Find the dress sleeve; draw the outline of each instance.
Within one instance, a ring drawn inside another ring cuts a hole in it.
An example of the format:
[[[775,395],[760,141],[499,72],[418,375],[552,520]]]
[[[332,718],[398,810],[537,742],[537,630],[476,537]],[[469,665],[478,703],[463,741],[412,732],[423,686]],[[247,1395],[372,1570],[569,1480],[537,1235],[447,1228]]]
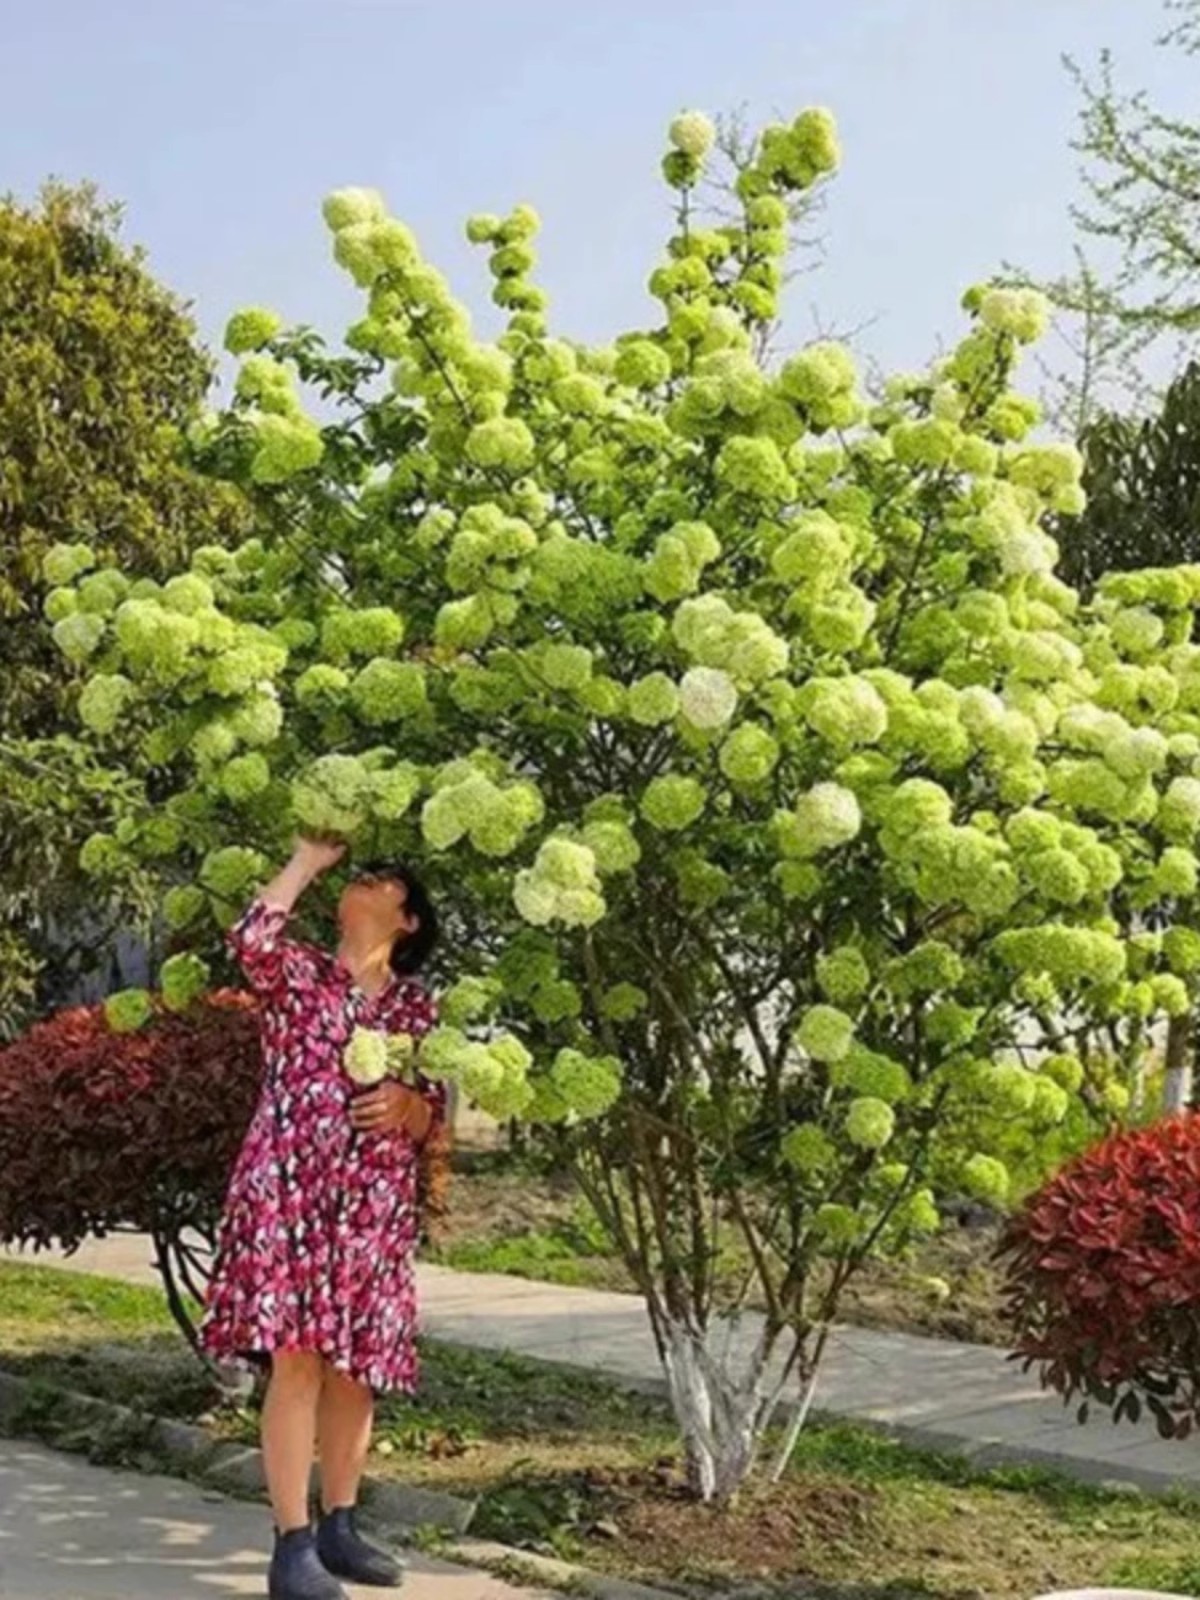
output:
[[[267,997],[280,994],[300,977],[306,965],[306,947],[281,936],[291,913],[280,907],[257,898],[227,933],[226,942],[253,989],[259,994]]]

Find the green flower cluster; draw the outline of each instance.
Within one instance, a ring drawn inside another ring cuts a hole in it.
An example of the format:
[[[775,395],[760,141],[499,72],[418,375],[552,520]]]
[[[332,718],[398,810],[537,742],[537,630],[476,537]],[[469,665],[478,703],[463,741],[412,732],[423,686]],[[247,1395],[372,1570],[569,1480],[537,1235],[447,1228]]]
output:
[[[459,1028],[443,1024],[425,1036],[420,1045],[417,1058],[421,1071],[432,1079],[457,1084],[469,1100],[490,1116],[504,1122],[525,1114],[530,1106],[533,1092],[529,1077],[532,1059],[528,1050],[512,1034],[502,1033],[485,1043],[472,1040]]]
[[[182,952],[166,959],[160,970],[160,985],[163,1002],[168,1009],[174,1011],[184,1011],[205,992],[210,982],[210,971],[208,965],[194,953]]]
[[[104,1002],[105,1017],[111,1030],[118,1033],[136,1032],[153,1016],[153,1000],[145,989],[129,989],[110,995]]]
[[[364,1087],[378,1085],[388,1075],[389,1067],[388,1036],[383,1031],[360,1027],[355,1028],[343,1052],[343,1065],[347,1074],[355,1084]]]
[[[536,927],[558,922],[568,927],[591,927],[604,916],[605,904],[597,871],[596,857],[588,846],[562,837],[551,837],[541,845],[533,866],[517,874],[513,891],[514,903],[523,919]]]
[[[225,349],[231,354],[240,355],[259,351],[279,333],[282,327],[282,320],[274,311],[259,307],[248,307],[234,314],[227,323],[224,338]]]
[[[550,1073],[551,1081],[571,1113],[584,1121],[604,1116],[617,1103],[621,1092],[623,1076],[620,1062],[614,1057],[590,1057],[575,1049],[563,1049],[557,1054]]]
[[[545,806],[537,787],[529,781],[499,785],[485,771],[469,762],[456,761],[442,768],[434,779],[434,791],[421,811],[421,832],[426,843],[435,850],[445,851],[466,839],[482,856],[502,859],[515,853],[530,830],[542,821]]]

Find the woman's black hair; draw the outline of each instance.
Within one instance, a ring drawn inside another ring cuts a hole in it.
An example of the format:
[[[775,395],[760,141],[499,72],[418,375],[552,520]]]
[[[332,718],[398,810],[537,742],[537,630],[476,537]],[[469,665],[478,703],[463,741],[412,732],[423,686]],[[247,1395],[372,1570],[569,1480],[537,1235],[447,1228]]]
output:
[[[410,935],[398,937],[393,944],[390,959],[391,969],[398,975],[414,974],[424,966],[435,948],[440,935],[439,920],[431,899],[423,883],[411,869],[402,864],[387,862],[374,862],[359,865],[355,876],[401,883],[406,891],[405,910],[418,919],[418,926]]]

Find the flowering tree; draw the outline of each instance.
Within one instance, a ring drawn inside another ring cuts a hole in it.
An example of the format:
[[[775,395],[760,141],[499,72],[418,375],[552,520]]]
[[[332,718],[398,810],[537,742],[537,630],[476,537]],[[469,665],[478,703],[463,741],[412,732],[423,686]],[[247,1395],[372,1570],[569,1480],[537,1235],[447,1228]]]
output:
[[[1043,328],[1044,304],[1029,291],[972,290],[965,339],[930,375],[897,381],[871,403],[846,349],[823,342],[771,363],[764,335],[775,317],[791,207],[838,164],[829,114],[809,110],[746,150],[712,219],[696,204],[713,130],[697,113],[675,120],[663,173],[678,196],[677,227],[649,284],[660,314],[601,350],[550,336],[535,267],[533,211],[472,218],[469,237],[487,249],[505,329],[488,343],[374,192],[346,189],[325,202],[335,255],[367,297],[342,355],[258,309],[234,317],[227,343],[243,360],[234,403],[200,442],[210,466],[251,488],[260,535],[236,550],[206,549],[166,584],[134,581],[67,546],[47,562],[57,642],[86,675],[82,719],[145,795],[114,831],[88,840],[83,864],[100,878],[158,874],[167,918],[191,943],[163,972],[168,1003],[182,1005],[208,981],[203,950],[298,827],[425,862],[451,921],[456,977],[422,1062],[492,1110],[560,1130],[588,1193],[644,1293],[699,1494],[728,1496],[745,1476],[786,1385],[807,1393],[843,1286],[871,1251],[896,1251],[938,1225],[938,1190],[1003,1201],[1009,1178],[988,1137],[999,1118],[1053,1126],[1081,1088],[1117,1114],[1125,1091],[1111,1064],[1135,1053],[1153,1016],[1187,1007],[1200,939],[1144,932],[1142,920],[1195,895],[1200,792],[1200,652],[1189,643],[1200,569],[1120,575],[1087,610],[1053,572],[1057,551],[1041,519],[1082,508],[1075,450],[1027,441],[1037,409],[1008,389],[1015,357]],[[719,1338],[715,1318],[753,1293],[767,1314],[746,1341]],[[112,1002],[116,1022],[136,1025],[149,1000],[135,993]],[[336,413],[323,425],[303,410],[300,385],[316,389]]]

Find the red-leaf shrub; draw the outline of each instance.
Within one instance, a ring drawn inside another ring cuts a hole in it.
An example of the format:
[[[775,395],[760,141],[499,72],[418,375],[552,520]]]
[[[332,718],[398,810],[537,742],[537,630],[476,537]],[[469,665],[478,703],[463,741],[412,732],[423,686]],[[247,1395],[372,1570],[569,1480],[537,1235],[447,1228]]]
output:
[[[113,1033],[99,1005],[66,1010],[37,1025],[0,1052],[0,1241],[75,1247],[89,1236],[130,1228],[153,1234],[172,1312],[190,1339],[194,1330],[179,1288],[203,1296],[207,1261],[186,1236],[194,1232],[213,1242],[228,1178],[262,1082],[257,1003],[250,994],[225,989],[211,993],[182,1016],[162,1010],[138,1033]],[[427,1219],[444,1205],[449,1139],[441,1129],[426,1145],[421,1174],[422,1205]]]
[[[1163,1437],[1185,1437],[1200,1419],[1200,1116],[1188,1115],[1117,1135],[1067,1165],[1012,1221],[1000,1248],[1007,1274],[1006,1297],[1017,1338],[1015,1356],[1040,1369],[1043,1381],[1070,1400],[1082,1399],[1081,1417],[1093,1401],[1111,1409],[1115,1420],[1137,1420],[1145,1407],[1153,1413]]]
[[[163,1011],[138,1033],[113,1033],[99,1005],[65,1010],[38,1024],[0,1052],[0,1237],[7,1241],[58,1242],[69,1249],[91,1234],[128,1226],[152,1233],[183,1211],[188,1223],[205,1230],[217,1219],[229,1171],[252,1111],[261,1073],[256,1005],[251,995],[218,990],[182,1016]]]

